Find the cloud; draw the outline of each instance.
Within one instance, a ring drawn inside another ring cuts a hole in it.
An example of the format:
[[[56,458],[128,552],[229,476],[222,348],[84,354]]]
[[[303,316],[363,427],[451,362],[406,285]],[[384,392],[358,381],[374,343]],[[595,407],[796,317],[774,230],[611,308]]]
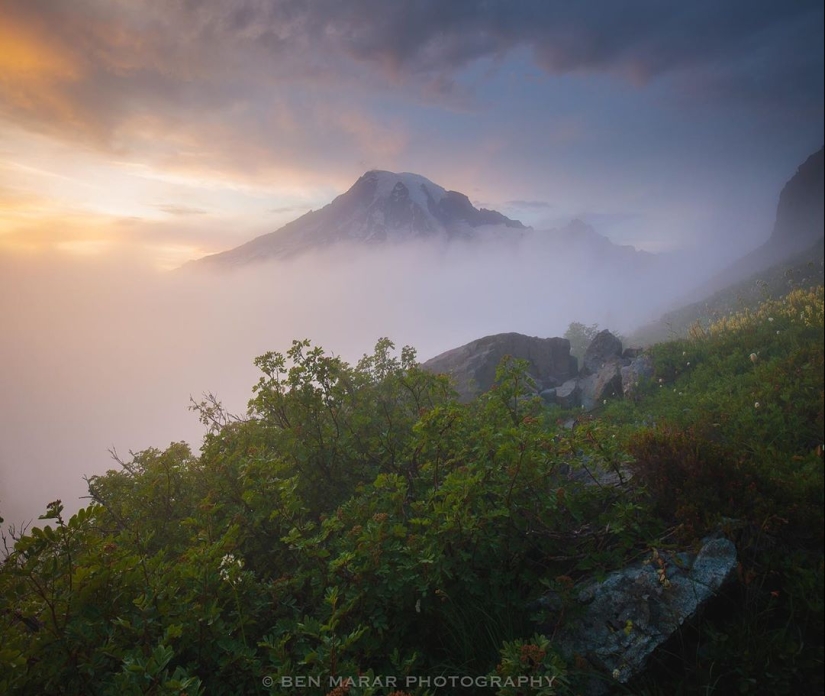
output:
[[[519,48],[531,51],[535,64],[549,75],[605,73],[642,85],[670,73],[691,91],[718,99],[781,100],[788,104],[822,103],[822,4],[813,0],[781,3],[745,0],[719,3],[708,0],[666,6],[639,0],[598,5],[534,0],[514,3],[503,0],[421,0],[417,2],[310,0],[171,2],[156,0],[135,5],[92,0],[81,3],[54,3],[47,0],[13,0],[4,4],[3,56],[0,60],[0,113],[21,124],[117,150],[130,150],[140,138],[141,119],[154,118],[158,124],[148,130],[179,137],[194,120],[202,123],[195,136],[202,146],[223,120],[243,124],[247,141],[263,143],[274,159],[279,153],[272,132],[283,136],[305,129],[306,119],[320,120],[320,105],[293,91],[307,85],[321,86],[332,95],[325,126],[357,147],[370,147],[374,156],[391,158],[404,149],[405,139],[353,107],[352,96],[402,88],[407,98],[443,101],[463,90],[460,72],[482,58],[496,62]],[[219,137],[212,149],[231,146],[225,137]],[[186,153],[182,144],[171,155]]]
[[[156,204],[154,207],[163,212],[170,215],[179,216],[204,215],[208,212],[203,209],[173,204]]]
[[[250,218],[274,211],[273,227],[344,192],[366,168],[415,171],[484,200],[518,199],[526,203],[552,196],[560,216],[590,206],[622,207],[632,182],[648,189],[667,180],[673,167],[645,167],[645,162],[710,151],[719,164],[723,157],[761,167],[784,166],[810,147],[808,142],[795,142],[795,152],[777,156],[781,140],[764,136],[784,132],[784,143],[822,128],[822,5],[806,1],[788,3],[701,1],[666,7],[640,0],[614,5],[525,0],[147,0],[144,2],[8,0],[4,4],[0,43],[0,148],[13,129],[60,145],[62,167],[44,145],[36,162],[23,146],[14,158],[22,166],[35,166],[67,178],[64,185],[42,183],[64,204],[92,199],[79,186],[98,186],[94,212],[151,218],[154,211],[180,220],[208,218],[194,210],[219,211],[216,199],[243,191],[251,201]],[[138,185],[114,187],[106,177],[90,176],[89,152],[128,171]],[[517,216],[541,215],[541,208],[522,207]],[[697,119],[685,107],[710,108]],[[710,175],[689,185],[713,187]]]
[[[258,375],[251,360],[268,350],[287,351],[292,340],[306,338],[351,362],[368,352],[381,335],[417,348],[422,360],[482,336],[511,330],[538,336],[561,335],[572,320],[623,329],[678,292],[686,281],[699,281],[698,270],[685,264],[662,280],[591,259],[590,244],[554,244],[537,233],[519,246],[503,241],[477,246],[458,242],[446,248],[427,243],[329,249],[284,262],[276,262],[224,274],[154,273],[137,265],[133,248],[122,249],[120,257],[94,258],[94,244],[73,245],[71,263],[58,254],[23,257],[0,254],[0,345],[4,363],[0,383],[0,513],[10,523],[38,516],[48,501],[61,497],[68,508],[77,508],[84,489],[81,475],[100,473],[113,466],[106,450],[113,446],[121,453],[185,439],[197,449],[203,431],[187,408],[189,396],[214,391],[233,413],[242,413]],[[581,281],[583,268],[590,268],[586,284]],[[140,236],[142,223],[131,221]]]

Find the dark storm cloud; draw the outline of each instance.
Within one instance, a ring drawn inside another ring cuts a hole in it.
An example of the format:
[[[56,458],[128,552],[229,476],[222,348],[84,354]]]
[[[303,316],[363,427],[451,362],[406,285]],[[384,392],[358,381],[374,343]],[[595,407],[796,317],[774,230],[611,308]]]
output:
[[[723,83],[734,89],[732,94],[763,98],[774,93],[783,98],[822,93],[823,5],[815,1],[778,2],[758,1],[664,3],[642,0],[620,3],[576,3],[541,0],[514,2],[503,0],[409,0],[405,2],[362,0],[345,3],[334,2],[276,3],[261,15],[265,22],[288,5],[291,17],[303,17],[297,25],[312,39],[363,62],[375,64],[398,76],[430,73],[443,77],[483,57],[497,58],[518,47],[532,48],[535,63],[549,73],[608,72],[641,83],[673,71],[698,71],[709,85]],[[768,68],[768,79],[753,73]],[[748,83],[759,82],[759,89],[753,89]],[[254,14],[246,2],[247,14]]]
[[[246,0],[201,2],[153,0],[137,5],[112,4],[101,0],[67,3],[13,0],[3,5],[3,20],[18,49],[0,79],[0,112],[48,128],[58,125],[116,145],[118,126],[139,111],[152,111],[178,121],[190,113],[260,99],[266,87],[310,81],[368,88],[418,84],[418,91],[406,92],[429,100],[445,99],[461,90],[456,74],[480,58],[499,59],[519,47],[530,50],[536,65],[549,74],[608,73],[641,85],[666,74],[677,73],[694,96],[714,99],[780,100],[805,106],[822,106],[823,4],[814,0],[662,3],[642,0],[620,3],[575,3],[546,0],[409,0],[389,3],[385,0]],[[32,59],[20,60],[21,51]]]

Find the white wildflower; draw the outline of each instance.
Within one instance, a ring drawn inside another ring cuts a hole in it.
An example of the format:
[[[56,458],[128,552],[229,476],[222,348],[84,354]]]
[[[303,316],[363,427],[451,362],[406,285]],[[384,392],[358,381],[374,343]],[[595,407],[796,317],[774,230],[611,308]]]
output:
[[[749,356],[752,363],[756,363],[758,359],[758,357],[757,353],[753,352],[755,353],[751,353],[750,356]]]
[[[614,679],[615,680],[619,680],[619,679],[621,675],[620,670],[617,668],[613,670],[612,675]]]
[[[756,409],[760,408],[760,401],[759,403],[758,401],[754,403],[754,408]]]
[[[234,585],[236,576],[235,574],[243,568],[243,561],[230,553],[223,556],[219,567],[219,571],[221,579]]]

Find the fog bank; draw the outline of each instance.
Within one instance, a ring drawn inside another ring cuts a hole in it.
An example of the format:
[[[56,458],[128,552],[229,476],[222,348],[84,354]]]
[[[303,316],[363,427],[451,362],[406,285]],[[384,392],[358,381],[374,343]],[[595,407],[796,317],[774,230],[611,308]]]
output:
[[[13,525],[36,518],[50,501],[60,497],[69,511],[77,510],[86,491],[82,476],[99,474],[115,466],[107,451],[113,447],[122,455],[184,439],[198,449],[203,432],[195,414],[188,410],[189,399],[211,391],[233,412],[244,412],[257,376],[252,359],[268,350],[287,351],[293,339],[306,338],[351,362],[370,351],[379,337],[387,336],[399,346],[412,345],[422,360],[487,334],[510,331],[540,336],[561,336],[572,320],[625,331],[657,315],[709,271],[693,263],[658,263],[655,258],[585,243],[562,246],[539,233],[519,245],[493,240],[482,245],[411,243],[390,247],[337,248],[291,260],[209,275],[181,271],[163,274],[147,270],[124,258],[0,257],[0,516]]]

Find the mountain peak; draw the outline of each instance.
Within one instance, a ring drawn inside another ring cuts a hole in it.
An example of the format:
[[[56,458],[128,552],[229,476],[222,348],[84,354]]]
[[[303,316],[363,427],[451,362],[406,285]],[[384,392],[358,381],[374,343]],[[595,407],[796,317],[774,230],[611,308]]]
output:
[[[510,231],[527,229],[520,221],[510,219],[495,211],[475,208],[465,194],[445,189],[420,175],[407,172],[397,173],[381,170],[368,170],[350,188],[322,209],[308,213],[274,232],[256,238],[237,248],[201,259],[211,265],[241,265],[270,258],[282,258],[344,242],[370,244],[428,238],[473,240],[483,236],[477,228],[486,227],[501,228],[505,233],[514,234]]]

